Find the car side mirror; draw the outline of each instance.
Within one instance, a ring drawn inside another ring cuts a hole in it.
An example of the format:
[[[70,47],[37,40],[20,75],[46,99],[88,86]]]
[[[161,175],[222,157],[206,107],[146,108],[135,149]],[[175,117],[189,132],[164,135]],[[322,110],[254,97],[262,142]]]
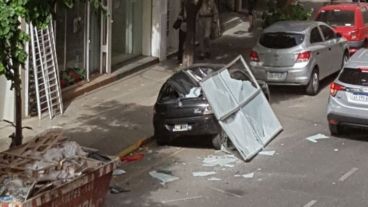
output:
[[[342,34],[340,33],[336,33],[336,37],[339,38],[343,37],[342,36]]]

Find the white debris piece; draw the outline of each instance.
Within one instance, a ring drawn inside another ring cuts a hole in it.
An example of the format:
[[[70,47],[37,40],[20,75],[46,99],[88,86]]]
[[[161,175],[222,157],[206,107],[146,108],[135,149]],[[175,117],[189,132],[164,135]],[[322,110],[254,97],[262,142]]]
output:
[[[199,87],[193,87],[195,88],[191,88],[188,94],[184,96],[187,98],[195,98],[200,96],[201,94],[201,88]]]
[[[216,174],[216,172],[212,171],[210,172],[193,172],[192,175],[196,177],[203,177]]]
[[[212,177],[207,180],[211,181],[221,181],[222,179],[216,177]]]
[[[245,178],[253,178],[255,174],[253,173],[249,173],[247,174],[243,174],[242,177]]]
[[[221,167],[233,167],[232,163],[233,163],[239,159],[235,157],[235,156],[231,154],[232,155],[226,155],[216,156],[212,155],[207,157],[203,160],[203,166],[210,167],[220,166]]]
[[[273,156],[275,153],[275,151],[263,151],[259,152],[260,155]]]
[[[48,150],[47,150],[43,156],[44,160],[49,161],[59,161],[63,159],[63,155],[62,150],[61,148],[52,148]]]
[[[317,140],[322,139],[328,139],[329,137],[323,134],[318,134],[305,138],[311,142],[316,143],[317,143]]]
[[[248,178],[253,178],[255,174],[256,173],[250,173],[241,175],[237,174],[233,176],[235,177],[239,177]]]
[[[337,152],[340,150],[336,148],[335,147],[334,151]]]
[[[171,182],[179,179],[180,178],[171,175],[160,172],[154,171],[150,171],[149,174],[153,177],[159,180],[160,180],[163,185],[169,182]]]
[[[122,175],[126,173],[126,171],[122,169],[115,169],[113,172],[113,176],[118,176]]]

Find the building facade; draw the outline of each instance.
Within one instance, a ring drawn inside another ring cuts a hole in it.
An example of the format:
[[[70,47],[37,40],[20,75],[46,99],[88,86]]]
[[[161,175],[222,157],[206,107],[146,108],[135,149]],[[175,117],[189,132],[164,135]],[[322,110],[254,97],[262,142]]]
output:
[[[57,6],[54,21],[56,50],[62,88],[66,89],[75,86],[75,83],[83,84],[92,80],[96,77],[103,74],[109,74],[119,70],[127,64],[137,61],[141,58],[148,57],[158,58],[160,60],[165,60],[167,56],[176,52],[178,43],[178,32],[171,27],[176,19],[180,10],[180,0],[103,0],[104,5],[108,10],[104,12],[96,11],[92,5],[87,1],[77,1],[73,8],[65,8],[61,6]],[[12,120],[14,116],[14,94],[9,89],[11,84],[2,77],[0,79],[0,95],[5,98],[0,100],[0,119],[5,118]],[[23,103],[26,116],[31,114],[32,108],[36,104],[30,103],[33,99],[28,97],[30,87],[23,87],[24,95]],[[23,78],[27,79],[27,71],[24,71]]]
[[[56,14],[56,41],[59,69],[63,71],[75,70],[80,75],[82,79],[89,80],[96,75],[113,72],[126,64],[142,56],[151,56],[164,60],[168,54],[176,51],[177,47],[177,32],[172,29],[171,25],[176,18],[179,12],[180,0],[104,0],[105,5],[108,10],[105,14],[97,12],[88,2],[81,1],[75,4],[72,9],[60,7],[57,7]]]

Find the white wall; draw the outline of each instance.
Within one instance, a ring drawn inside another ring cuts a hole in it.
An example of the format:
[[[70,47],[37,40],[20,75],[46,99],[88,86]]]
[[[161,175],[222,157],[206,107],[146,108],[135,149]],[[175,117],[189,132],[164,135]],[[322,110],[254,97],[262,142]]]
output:
[[[14,100],[14,91],[12,90],[10,90],[11,84],[10,82],[6,80],[4,76],[0,76],[0,120],[5,119],[10,121],[14,121],[14,113],[15,109]]]
[[[151,49],[152,47],[151,55],[160,59],[160,61],[165,60],[167,55],[166,35],[167,23],[167,1],[169,0],[152,0],[152,36]]]
[[[179,32],[173,28],[173,25],[177,18],[180,12],[180,4],[181,0],[168,0],[168,20],[167,26],[168,24],[167,45],[167,55],[169,55],[172,53],[176,52],[178,48],[178,40]]]
[[[152,0],[143,0],[143,14],[142,37],[142,54],[147,56],[151,56],[151,51],[152,25]]]

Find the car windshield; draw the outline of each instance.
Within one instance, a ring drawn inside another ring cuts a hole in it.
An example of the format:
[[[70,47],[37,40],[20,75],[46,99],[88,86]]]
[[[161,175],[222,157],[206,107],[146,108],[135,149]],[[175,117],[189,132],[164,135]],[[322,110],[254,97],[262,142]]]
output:
[[[353,26],[354,24],[354,11],[347,11],[335,9],[336,10],[322,10],[319,14],[316,20],[324,22],[332,26]]]
[[[340,76],[339,77],[339,81],[349,84],[365,86],[368,86],[368,69],[362,69],[348,68],[344,68]]]
[[[304,41],[304,36],[303,34],[289,33],[281,32],[278,32],[274,33],[263,33],[260,39],[260,44],[265,47],[269,48],[278,49],[284,49],[294,47],[300,44]]]

